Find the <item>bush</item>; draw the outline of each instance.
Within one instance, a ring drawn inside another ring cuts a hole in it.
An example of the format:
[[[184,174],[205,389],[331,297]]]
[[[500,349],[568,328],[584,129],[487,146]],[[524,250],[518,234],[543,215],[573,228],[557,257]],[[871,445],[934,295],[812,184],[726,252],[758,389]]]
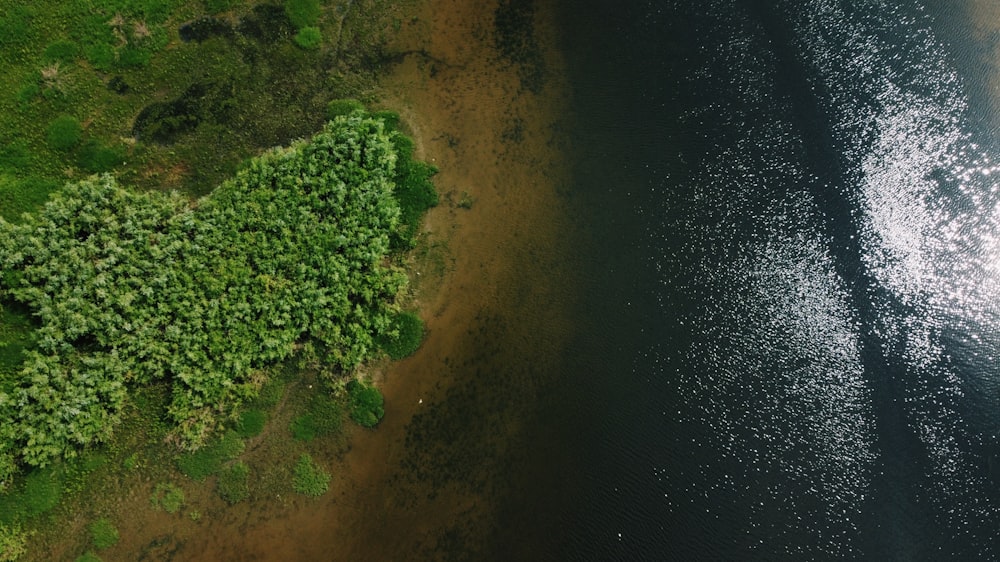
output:
[[[185,503],[185,496],[183,490],[177,485],[170,483],[158,483],[150,499],[152,507],[162,509],[168,513],[173,514],[177,513]]]
[[[313,497],[318,497],[324,494],[328,490],[331,477],[323,468],[315,464],[310,455],[306,454],[302,454],[294,469],[293,482],[293,487],[296,492],[305,495]]]
[[[18,525],[8,525],[0,524],[0,562],[13,562],[19,559],[27,553],[26,542],[27,544],[27,536]]]
[[[51,122],[46,133],[47,142],[54,150],[66,151],[72,148],[80,141],[82,134],[82,128],[78,120],[72,116],[62,115]]]
[[[251,409],[243,412],[240,417],[237,427],[237,433],[244,439],[256,436],[262,432],[266,422],[266,413],[258,409]]]
[[[419,316],[411,312],[404,312],[396,315],[393,319],[389,332],[380,337],[378,342],[380,347],[394,360],[399,360],[413,354],[421,345],[424,333],[424,325]]]
[[[91,551],[89,551],[84,554],[76,558],[74,562],[104,562],[98,555]]]
[[[119,533],[117,529],[108,518],[102,518],[93,522],[89,527],[91,538],[94,545],[97,549],[106,549],[116,544],[119,540]]]
[[[317,25],[321,12],[321,8],[319,0],[286,0],[284,6],[285,12],[289,19],[296,28],[300,29]]]
[[[249,498],[249,489],[248,482],[249,468],[244,462],[238,462],[221,472],[217,482],[217,491],[220,496],[230,504],[236,504]]]
[[[319,28],[309,26],[311,27],[302,27],[293,38],[294,42],[301,48],[309,50],[314,50],[319,48],[322,42],[322,34]]]
[[[349,396],[350,412],[350,417],[358,424],[368,428],[376,426],[384,415],[384,398],[378,389],[360,381],[355,380],[348,383],[347,388]]]

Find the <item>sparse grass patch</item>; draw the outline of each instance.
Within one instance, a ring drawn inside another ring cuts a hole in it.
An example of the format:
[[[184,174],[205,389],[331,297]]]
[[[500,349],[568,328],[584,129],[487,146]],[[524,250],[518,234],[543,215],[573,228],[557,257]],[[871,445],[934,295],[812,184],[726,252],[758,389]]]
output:
[[[342,427],[343,411],[339,403],[332,397],[323,391],[312,395],[306,412],[294,419],[291,424],[291,431],[295,439],[303,441],[310,441],[318,437],[327,436],[339,432]]]
[[[249,488],[248,484],[249,466],[242,462],[238,462],[223,470],[220,474],[217,481],[217,491],[220,496],[230,504],[234,504],[246,500],[249,496]]]
[[[183,490],[178,486],[172,483],[166,482],[162,482],[157,484],[150,499],[151,504],[154,508],[163,510],[171,514],[177,513],[185,503],[185,495]]]
[[[116,544],[119,540],[119,532],[112,522],[107,518],[101,518],[90,524],[89,529],[92,542],[96,549],[102,550],[110,547]]]
[[[245,443],[237,432],[231,430],[195,451],[177,456],[177,465],[180,471],[190,478],[200,481],[220,471],[225,461],[234,459],[242,453],[245,447]]]

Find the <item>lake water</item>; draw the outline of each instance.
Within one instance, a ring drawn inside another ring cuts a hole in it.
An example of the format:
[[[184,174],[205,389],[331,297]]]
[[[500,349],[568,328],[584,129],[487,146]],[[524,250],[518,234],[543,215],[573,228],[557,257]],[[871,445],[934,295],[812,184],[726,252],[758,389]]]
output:
[[[991,2],[910,0],[618,0],[576,0],[559,6],[562,44],[573,92],[569,150],[574,168],[568,203],[587,231],[576,243],[584,277],[573,342],[565,353],[560,391],[546,397],[550,428],[528,450],[551,486],[534,497],[540,505],[559,505],[535,516],[551,530],[535,544],[539,556],[568,559],[996,559],[1000,554],[1000,112],[998,108],[1000,9]],[[545,465],[554,441],[573,451]]]

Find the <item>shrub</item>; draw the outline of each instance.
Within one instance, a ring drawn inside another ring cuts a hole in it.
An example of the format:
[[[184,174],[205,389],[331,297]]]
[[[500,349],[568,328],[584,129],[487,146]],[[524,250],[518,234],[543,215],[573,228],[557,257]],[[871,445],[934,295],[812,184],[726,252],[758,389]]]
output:
[[[108,518],[102,518],[93,522],[89,527],[91,538],[94,545],[97,549],[106,549],[116,544],[119,540],[119,533],[117,529]]]
[[[285,13],[294,26],[299,29],[317,25],[321,12],[321,8],[319,0],[286,0],[284,6]]]
[[[302,27],[293,38],[294,42],[301,48],[309,50],[314,50],[319,48],[322,42],[322,34],[319,28],[310,26],[311,27]]]
[[[162,509],[168,513],[173,514],[178,512],[184,504],[185,500],[185,496],[183,490],[178,486],[174,484],[165,482],[157,484],[150,499],[152,507]]]
[[[21,558],[27,551],[26,545],[27,541],[27,536],[18,525],[10,525],[0,524],[0,562],[13,562]]]
[[[340,116],[346,116],[358,111],[364,111],[364,105],[359,101],[352,99],[338,99],[329,102],[326,109],[327,118],[332,120]]]
[[[237,427],[237,432],[239,436],[245,439],[259,435],[263,430],[266,420],[266,413],[258,409],[251,409],[243,412],[240,417]]]
[[[68,115],[62,115],[51,122],[46,133],[47,142],[54,150],[66,151],[72,148],[79,142],[82,135],[82,127],[77,119]]]
[[[230,467],[222,471],[217,482],[217,491],[220,496],[229,503],[234,504],[247,499],[249,496],[249,489],[248,482],[249,468],[244,462],[238,462]]]
[[[308,454],[302,454],[299,459],[294,469],[293,480],[293,487],[296,492],[305,495],[313,497],[318,497],[324,494],[328,490],[331,477],[322,467],[318,466]]]
[[[84,554],[76,558],[74,562],[104,562],[98,555],[91,551],[89,551]]]
[[[374,387],[357,380],[352,380],[347,386],[350,408],[350,417],[358,424],[368,428],[375,427],[384,415],[384,400],[380,391]]]
[[[424,325],[419,316],[411,312],[405,312],[396,315],[393,319],[389,332],[380,337],[378,342],[380,347],[394,360],[398,360],[413,354],[421,345],[424,333]]]

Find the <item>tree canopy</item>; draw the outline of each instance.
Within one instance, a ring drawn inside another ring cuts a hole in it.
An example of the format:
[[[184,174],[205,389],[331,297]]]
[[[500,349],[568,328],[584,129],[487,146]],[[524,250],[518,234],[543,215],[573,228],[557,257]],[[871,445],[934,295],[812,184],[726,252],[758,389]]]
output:
[[[328,361],[349,370],[375,351],[375,339],[388,331],[397,308],[394,301],[406,278],[385,259],[402,227],[395,189],[398,135],[378,119],[358,110],[335,118],[314,138],[259,156],[208,196],[192,201],[175,194],[133,192],[106,175],[66,185],[37,212],[15,225],[0,219],[0,287],[3,297],[29,305],[40,322],[37,350],[29,351],[16,388],[0,395],[0,455],[41,466],[60,456],[73,455],[80,446],[107,439],[132,386],[167,380],[173,386],[170,410],[180,442],[195,449],[217,427],[220,416],[256,394],[263,381],[260,368],[290,356],[303,341],[310,340]]]

